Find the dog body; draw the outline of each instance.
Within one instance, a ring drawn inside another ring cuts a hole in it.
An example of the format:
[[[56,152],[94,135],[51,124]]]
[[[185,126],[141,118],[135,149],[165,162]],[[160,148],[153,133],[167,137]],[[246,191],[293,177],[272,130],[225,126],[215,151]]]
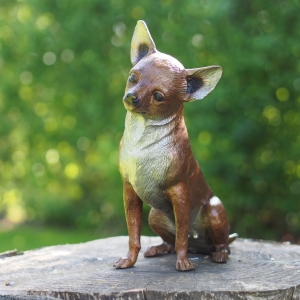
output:
[[[197,99],[201,99],[213,89],[221,76],[221,68],[217,66],[187,70],[175,58],[157,51],[144,21],[138,21],[132,41],[131,54],[131,60],[134,66],[130,73],[123,100],[127,111],[124,134],[120,144],[119,159],[119,168],[124,184],[124,201],[126,217],[129,234],[129,251],[126,257],[120,258],[115,264],[115,268],[125,268],[133,266],[136,261],[140,248],[140,240],[142,209],[142,202],[146,203],[152,207],[149,216],[149,224],[154,231],[163,238],[164,243],[160,245],[151,247],[144,253],[145,257],[153,256],[168,252],[176,251],[177,255],[176,269],[183,271],[194,269],[187,257],[187,251],[197,251],[205,253],[214,252],[214,260],[218,262],[226,262],[229,252],[228,244],[229,226],[224,207],[219,199],[215,196],[205,180],[198,164],[192,153],[183,116],[183,104]]]
[[[131,184],[134,190],[143,202],[149,205],[154,209],[163,213],[174,227],[175,218],[172,204],[165,193],[176,181],[180,181],[182,176],[181,172],[186,172],[185,176],[191,187],[194,186],[190,193],[192,207],[190,211],[189,242],[189,250],[199,251],[203,253],[210,253],[213,249],[205,236],[202,217],[199,212],[203,204],[213,197],[210,188],[205,182],[197,162],[191,153],[189,141],[183,117],[175,115],[163,121],[155,121],[147,119],[143,115],[127,112],[125,124],[125,130],[120,149],[120,171],[124,179]],[[180,132],[181,137],[180,144],[176,140],[176,135]],[[189,170],[185,167],[188,162]],[[202,182],[202,186],[197,185]],[[131,134],[135,131],[135,135]]]

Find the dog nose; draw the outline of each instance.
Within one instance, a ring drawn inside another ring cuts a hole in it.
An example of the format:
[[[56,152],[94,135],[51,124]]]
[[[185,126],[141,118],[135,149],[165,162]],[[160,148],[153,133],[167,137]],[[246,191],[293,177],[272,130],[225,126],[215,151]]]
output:
[[[135,94],[131,93],[128,93],[124,96],[123,101],[124,101],[128,103],[129,104],[134,104],[134,105],[138,103],[139,101],[139,100]]]

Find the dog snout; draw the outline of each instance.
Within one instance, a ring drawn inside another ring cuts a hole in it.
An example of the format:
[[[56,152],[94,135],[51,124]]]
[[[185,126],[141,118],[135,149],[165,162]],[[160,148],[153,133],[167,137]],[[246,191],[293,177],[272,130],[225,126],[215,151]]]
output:
[[[124,96],[123,101],[125,102],[129,104],[129,105],[133,105],[137,106],[139,103],[140,102],[138,98],[135,94],[131,93],[128,93]]]

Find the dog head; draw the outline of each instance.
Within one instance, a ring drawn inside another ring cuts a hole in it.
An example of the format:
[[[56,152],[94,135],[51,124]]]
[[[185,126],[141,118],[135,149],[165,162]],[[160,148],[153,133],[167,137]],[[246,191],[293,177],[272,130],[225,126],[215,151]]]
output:
[[[130,71],[123,99],[125,107],[128,111],[142,114],[151,119],[164,119],[176,113],[182,106],[184,102],[189,102],[202,99],[214,89],[222,74],[222,68],[219,66],[213,66],[194,69],[185,69],[179,61],[171,56],[157,51],[154,43],[146,25],[144,21],[138,21],[133,36],[131,46],[131,60],[133,67]]]

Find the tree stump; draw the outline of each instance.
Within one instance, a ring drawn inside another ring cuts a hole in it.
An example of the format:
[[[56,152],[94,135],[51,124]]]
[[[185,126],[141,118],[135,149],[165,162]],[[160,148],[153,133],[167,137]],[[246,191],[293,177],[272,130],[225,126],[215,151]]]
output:
[[[128,237],[114,237],[80,244],[52,246],[26,252],[22,255],[0,258],[0,299],[69,299],[85,299],[121,300],[197,299],[300,299],[300,246],[239,239],[231,244],[231,255],[227,263],[223,264],[213,263],[211,255],[205,255],[190,253],[189,257],[193,262],[195,270],[188,272],[179,272],[175,270],[176,254],[166,254],[158,257],[144,258],[143,253],[148,246],[160,243],[162,239],[155,237],[142,237],[142,249],[137,262],[133,268],[125,269],[115,269],[111,266],[120,256],[124,256],[127,252]]]

